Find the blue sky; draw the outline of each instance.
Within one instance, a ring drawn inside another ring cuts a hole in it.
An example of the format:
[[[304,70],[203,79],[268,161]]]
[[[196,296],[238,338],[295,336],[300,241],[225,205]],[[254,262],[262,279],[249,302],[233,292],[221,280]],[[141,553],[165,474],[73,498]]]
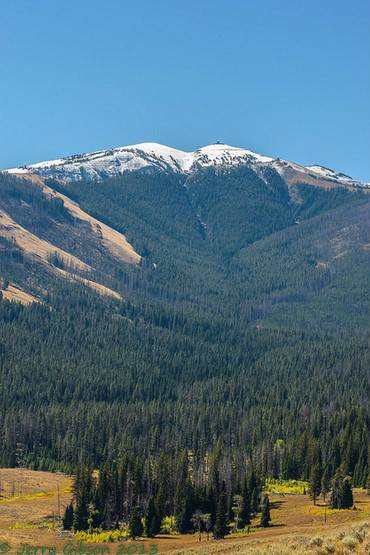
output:
[[[253,149],[259,152],[307,164],[320,163],[370,181],[370,41],[369,37],[370,7],[368,0],[220,0],[104,0],[12,0],[1,5],[0,62],[0,167],[4,168],[101,148],[153,141],[188,150],[217,141]]]

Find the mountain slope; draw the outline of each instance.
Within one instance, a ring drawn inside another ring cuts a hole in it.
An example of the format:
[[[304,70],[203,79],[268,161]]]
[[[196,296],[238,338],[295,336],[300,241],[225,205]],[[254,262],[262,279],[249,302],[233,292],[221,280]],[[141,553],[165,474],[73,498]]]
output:
[[[0,233],[4,241],[12,239],[12,246],[4,244],[3,251],[6,260],[7,275],[0,276],[39,297],[41,289],[50,290],[50,272],[62,279],[86,285],[118,299],[133,294],[167,303],[230,313],[233,298],[237,302],[238,295],[248,300],[245,312],[247,319],[260,320],[261,313],[270,319],[271,310],[261,310],[261,293],[257,286],[265,280],[250,273],[249,280],[243,282],[243,250],[266,239],[274,246],[267,251],[271,268],[268,274],[273,281],[282,271],[278,257],[274,259],[275,253],[280,253],[290,237],[295,234],[297,241],[286,260],[297,266],[302,249],[309,252],[312,233],[327,236],[326,242],[335,241],[335,234],[341,232],[330,225],[336,213],[341,214],[339,225],[346,227],[353,216],[350,207],[368,202],[367,188],[357,187],[313,186],[299,182],[291,185],[272,164],[277,162],[242,150],[215,144],[189,156],[185,153],[151,145],[139,145],[158,162],[155,172],[125,171],[121,175],[94,181],[82,179],[61,181],[34,174],[2,175],[0,191],[0,210],[13,221],[11,232],[4,224]],[[288,300],[302,297],[302,288],[298,280],[291,282],[292,273],[287,264],[282,276],[287,282],[287,304],[278,303],[274,286],[263,300],[264,306],[274,304],[274,314],[284,307],[285,313],[276,316],[281,325],[292,324],[291,309],[298,327],[301,319],[305,320],[305,306],[314,300],[306,296],[299,305],[303,311],[298,319],[295,302]],[[37,254],[39,267],[31,272],[22,272],[16,253],[17,249],[34,263]],[[259,250],[249,265],[250,270],[264,264],[265,251]],[[354,241],[354,251],[346,252],[342,261],[353,260],[355,250],[363,248]],[[331,212],[330,218],[322,217],[318,225],[313,218]],[[54,169],[53,164],[41,164],[39,170]],[[220,307],[219,299],[229,296],[229,302]],[[304,243],[304,232],[293,231],[306,228],[308,242]],[[318,253],[310,254],[324,267]],[[348,282],[343,291],[351,298]],[[140,149],[130,147],[135,158]],[[366,265],[366,257],[361,257],[360,266]],[[55,165],[64,169],[68,161]],[[333,212],[342,206],[348,207],[340,212]],[[140,269],[130,269],[131,262]],[[103,152],[99,159],[101,164],[105,156]]]
[[[119,153],[90,155],[13,174],[0,174],[0,321],[2,332],[0,338],[0,451],[2,464],[70,470],[78,463],[89,460],[93,465],[126,457],[139,456],[142,464],[165,453],[191,452],[200,465],[205,457],[220,457],[220,465],[229,475],[237,460],[251,461],[262,474],[296,478],[309,477],[310,453],[320,449],[323,465],[333,474],[341,463],[360,485],[368,475],[369,383],[368,379],[370,199],[368,190],[343,176],[262,157],[218,144],[190,155],[143,144]]]
[[[0,178],[0,226],[1,254],[4,261],[2,268],[1,277],[11,281],[16,279],[19,286],[31,287],[30,291],[42,296],[44,278],[48,275],[51,280],[53,275],[71,281],[79,281],[99,292],[118,298],[121,296],[109,287],[108,278],[110,272],[114,273],[115,269],[123,263],[136,265],[140,263],[141,257],[126,240],[125,236],[81,210],[75,202],[47,186],[40,177],[29,179],[29,175],[19,179],[3,174]],[[22,271],[21,266],[26,259],[30,265],[28,271]],[[103,274],[104,288],[99,274]],[[94,276],[99,280],[95,282]]]

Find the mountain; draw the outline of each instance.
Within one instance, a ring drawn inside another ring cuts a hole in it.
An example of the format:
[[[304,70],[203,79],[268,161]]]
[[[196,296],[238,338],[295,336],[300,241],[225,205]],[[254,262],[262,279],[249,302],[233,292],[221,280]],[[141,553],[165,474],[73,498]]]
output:
[[[97,465],[124,455],[145,459],[186,450],[198,461],[213,452],[224,472],[240,459],[252,460],[261,473],[296,478],[308,478],[312,452],[317,449],[332,474],[342,462],[360,485],[369,470],[366,441],[369,419],[368,349],[370,297],[368,284],[370,265],[370,188],[347,176],[319,166],[307,167],[217,143],[190,153],[148,143],[10,169],[0,174],[0,340],[0,425],[5,432],[0,440],[2,464],[70,470],[79,462],[88,460]],[[348,439],[352,429],[357,429],[350,444]]]
[[[132,279],[148,274],[148,268],[157,269],[151,278],[155,283],[163,270],[166,277],[170,271],[182,284],[187,291],[194,280],[202,282],[199,273],[206,263],[211,269],[202,287],[206,288],[214,280],[216,289],[224,279],[224,273],[235,267],[231,281],[242,274],[240,256],[248,246],[284,230],[289,230],[304,220],[309,219],[308,228],[323,212],[368,201],[368,188],[345,175],[317,166],[308,167],[256,154],[248,150],[220,144],[211,145],[189,153],[152,143],[136,145],[75,156],[9,170],[3,174],[0,195],[0,236],[4,244],[3,251],[9,271],[8,281],[14,287],[24,288],[24,292],[42,301],[46,275],[82,284],[112,298],[124,298],[127,285],[117,280],[117,272],[124,275],[128,272],[127,264],[141,267]],[[14,249],[32,265],[32,273],[19,271],[15,263],[10,271],[9,250],[14,254]],[[166,292],[171,288],[171,283],[161,277],[158,287]],[[319,265],[321,253],[313,253],[313,258]],[[209,303],[212,296],[201,294]],[[354,248],[363,248],[355,242]],[[5,296],[10,294],[3,288]]]
[[[246,149],[231,146],[219,143],[203,147],[193,152],[186,152],[155,143],[140,144],[76,155],[60,159],[33,164],[7,170],[10,173],[20,174],[25,173],[35,173],[42,176],[55,178],[64,181],[87,180],[101,180],[121,175],[127,172],[138,171],[154,172],[159,171],[169,171],[182,174],[189,174],[206,167],[234,167],[249,166],[262,173],[267,168],[272,168],[279,172],[290,183],[301,181],[328,187],[338,186],[355,187],[361,186],[361,183],[342,173],[318,165],[306,166],[258,154]]]

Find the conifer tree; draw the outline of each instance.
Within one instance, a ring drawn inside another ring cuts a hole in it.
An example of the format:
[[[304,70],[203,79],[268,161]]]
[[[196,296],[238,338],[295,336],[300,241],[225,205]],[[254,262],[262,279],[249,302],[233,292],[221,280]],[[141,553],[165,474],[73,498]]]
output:
[[[78,531],[88,529],[89,510],[89,506],[92,496],[92,488],[93,484],[92,477],[92,470],[86,466],[78,469],[74,483],[73,489],[74,491],[74,495],[75,505],[73,517],[73,528]]]
[[[251,497],[250,492],[248,488],[248,484],[246,476],[243,481],[241,492],[241,494],[243,498],[243,508],[242,512],[240,516],[240,521],[241,527],[245,526],[251,522]]]
[[[255,472],[253,468],[250,468],[248,475],[248,489],[250,493],[250,509],[252,513],[257,513],[259,509],[260,501],[260,485]]]
[[[317,497],[321,494],[321,488],[322,474],[320,465],[317,463],[312,466],[310,474],[309,485],[309,490],[310,496],[313,501],[315,506]]]
[[[342,469],[338,469],[334,477],[332,484],[331,503],[330,501],[331,508],[338,509],[347,509],[353,506],[353,497],[352,490],[351,477],[345,475]]]
[[[323,495],[324,501],[325,502],[326,501],[326,497],[330,490],[330,477],[328,467],[325,467],[325,469],[322,475],[321,484],[321,491]]]
[[[134,540],[139,537],[143,536],[143,528],[142,521],[141,512],[139,507],[135,507],[131,516],[129,523],[129,536]]]
[[[65,530],[71,530],[73,525],[73,521],[74,513],[73,504],[71,503],[66,506],[64,514],[62,521],[64,531]]]
[[[216,513],[216,518],[214,527],[213,531],[213,535],[215,539],[223,539],[228,533],[228,529],[227,522],[228,524],[227,507],[227,502],[225,489],[224,483],[218,499]]]
[[[144,523],[146,535],[150,538],[154,537],[160,532],[161,526],[161,520],[157,510],[155,502],[153,498],[151,497],[148,504],[144,519]]]
[[[351,478],[350,476],[346,476],[343,480],[342,491],[342,508],[344,509],[348,509],[352,507],[353,505],[353,498],[352,487]]]
[[[113,507],[112,496],[112,476],[108,464],[104,464],[100,470],[98,482],[96,487],[95,500],[95,505],[97,509],[96,513],[94,517],[96,523],[106,529],[111,527],[111,515]]]
[[[194,511],[194,494],[192,485],[189,479],[184,483],[179,483],[176,489],[175,497],[174,502],[174,514],[176,522],[176,528],[179,533],[185,533],[191,530],[191,517]]]
[[[270,516],[270,506],[269,497],[265,494],[262,504],[262,509],[261,513],[260,526],[265,528],[270,526],[271,517]]]

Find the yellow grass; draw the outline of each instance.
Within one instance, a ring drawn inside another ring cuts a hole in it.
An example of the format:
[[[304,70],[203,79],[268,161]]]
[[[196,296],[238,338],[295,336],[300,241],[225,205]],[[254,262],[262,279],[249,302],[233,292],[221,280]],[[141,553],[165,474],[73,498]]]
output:
[[[31,180],[42,188],[44,192],[49,196],[63,200],[64,206],[75,218],[84,221],[89,222],[94,233],[98,236],[109,251],[117,258],[129,263],[139,264],[141,257],[134,249],[123,234],[117,231],[88,214],[81,209],[76,202],[73,201],[66,196],[54,190],[45,184],[43,178],[39,176],[31,174],[25,175],[20,173],[18,177]]]
[[[24,291],[15,285],[13,284],[9,284],[6,289],[0,289],[4,298],[10,301],[18,302],[22,304],[28,305],[34,302],[41,302],[37,298],[30,294]]]
[[[92,271],[91,267],[73,255],[46,241],[41,239],[18,224],[4,212],[0,211],[0,236],[14,242],[27,254],[38,259],[49,267],[53,272],[59,274],[65,279],[81,283],[89,287],[104,296],[109,296],[119,300],[122,298],[120,294],[113,290],[103,285],[88,279],[80,277],[73,273],[62,269],[55,266],[49,262],[49,257],[56,254],[68,266],[85,271]],[[12,285],[2,292],[4,297],[9,300],[21,302],[27,304],[38,300],[31,295]]]
[[[269,494],[303,494],[308,491],[308,482],[296,480],[283,480],[271,479],[266,481],[265,488],[265,492]]]
[[[18,247],[28,254],[38,258],[47,263],[51,255],[57,254],[58,256],[66,265],[74,267],[84,271],[90,271],[91,267],[73,255],[46,241],[38,237],[18,224],[8,215],[4,212],[0,210],[0,236],[1,236],[10,241],[14,241]]]

